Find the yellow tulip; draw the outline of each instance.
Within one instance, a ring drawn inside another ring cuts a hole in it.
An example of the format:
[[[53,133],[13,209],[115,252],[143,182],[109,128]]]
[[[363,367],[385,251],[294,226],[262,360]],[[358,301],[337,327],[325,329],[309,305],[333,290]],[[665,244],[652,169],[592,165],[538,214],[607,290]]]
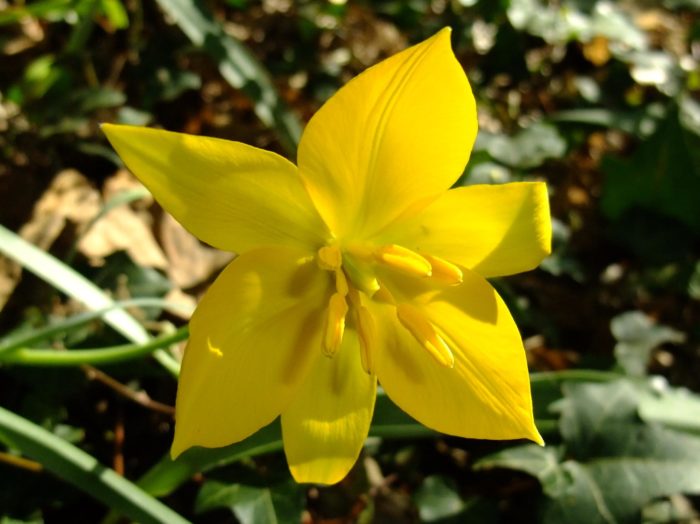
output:
[[[450,188],[465,169],[477,131],[476,108],[469,82],[451,50],[449,28],[428,39],[370,68],[338,91],[311,119],[300,142],[297,166],[278,155],[240,143],[130,126],[104,125],[103,130],[123,160],[166,210],[204,242],[239,254],[211,286],[194,313],[177,395],[173,458],[192,446],[217,447],[240,441],[280,416],[285,452],[293,477],[300,482],[335,483],[342,479],[357,460],[370,426],[378,381],[395,404],[421,423],[443,433],[470,438],[542,440],[534,424],[527,366],[520,334],[502,299],[485,279],[533,269],[550,250],[551,228],[546,187],[542,182]]]

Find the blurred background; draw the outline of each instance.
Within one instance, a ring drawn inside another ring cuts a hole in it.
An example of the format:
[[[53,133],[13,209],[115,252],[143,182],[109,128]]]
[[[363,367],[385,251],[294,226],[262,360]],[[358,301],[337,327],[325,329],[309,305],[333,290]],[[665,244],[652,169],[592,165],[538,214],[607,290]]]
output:
[[[0,311],[0,523],[120,521],[175,522],[166,506],[195,522],[460,522],[625,523],[700,522],[700,0],[603,1],[563,0],[254,1],[134,0],[0,0]],[[246,142],[293,158],[303,124],[344,83],[369,66],[445,27],[452,26],[454,51],[471,81],[478,103],[480,131],[470,163],[458,185],[544,179],[549,186],[554,230],[554,253],[535,271],[493,282],[510,307],[522,333],[531,369],[537,424],[549,445],[473,441],[436,435],[418,426],[380,396],[373,430],[362,457],[345,482],[328,488],[295,485],[289,477],[275,424],[243,444],[168,461],[177,367],[187,320],[199,297],[232,256],[201,244],[155,204],[146,190],[126,171],[98,128],[101,121],[146,125]],[[63,348],[94,349],[94,356],[70,360]],[[111,469],[105,474],[91,459]]]

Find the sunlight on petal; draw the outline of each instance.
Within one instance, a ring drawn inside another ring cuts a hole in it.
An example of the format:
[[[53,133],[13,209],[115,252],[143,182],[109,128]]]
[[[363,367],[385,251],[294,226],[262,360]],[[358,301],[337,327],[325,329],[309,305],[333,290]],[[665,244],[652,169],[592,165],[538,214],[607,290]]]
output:
[[[327,238],[325,228],[301,182],[295,166],[280,156],[242,143],[139,127],[104,124],[102,129],[127,166],[152,193],[160,204],[197,237],[218,248],[239,253],[263,245],[287,245],[310,248]]]
[[[551,251],[551,222],[546,184],[539,182],[525,182],[499,185],[474,185],[451,190],[447,192],[418,214],[394,225],[391,231],[385,232],[385,236],[414,250],[443,258],[449,262],[467,267],[486,277],[509,275],[535,268]]]
[[[328,281],[317,271],[314,262],[298,263],[305,253],[289,248],[263,248],[241,255],[228,266],[211,287],[199,305],[191,322],[191,335],[185,354],[178,390],[175,439],[171,452],[174,457],[191,446],[217,447],[240,441],[275,419],[287,405],[306,376],[314,358],[321,358],[322,321],[323,301],[328,292]]]
[[[349,329],[334,359],[320,358],[292,404],[282,413],[282,426],[285,451],[292,475],[299,482],[311,482],[325,484],[333,484],[343,479],[356,461],[369,430],[376,394],[376,377],[366,374],[362,367],[359,344],[355,331]]]
[[[542,443],[534,424],[526,359],[519,332],[505,305],[490,284],[474,273],[463,268],[464,282],[461,286],[432,289],[425,281],[407,280],[402,277],[384,277],[393,284],[392,291],[421,309],[454,354],[454,369],[438,363],[397,320],[390,305],[372,303],[372,312],[378,320],[379,343],[376,372],[381,385],[396,404],[421,423],[440,432],[468,438],[501,439],[527,438]]]
[[[466,75],[450,49],[450,29],[444,29],[433,37],[394,56],[367,70],[338,91],[313,117],[306,128],[299,147],[298,160],[300,172],[319,211],[335,235],[340,236],[369,234],[382,228],[412,207],[422,205],[450,187],[464,171],[477,130],[475,102]]]

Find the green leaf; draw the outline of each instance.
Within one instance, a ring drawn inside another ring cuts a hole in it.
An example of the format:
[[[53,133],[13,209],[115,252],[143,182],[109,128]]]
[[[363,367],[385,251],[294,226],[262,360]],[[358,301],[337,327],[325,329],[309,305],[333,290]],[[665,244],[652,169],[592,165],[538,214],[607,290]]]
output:
[[[244,441],[221,448],[209,449],[198,447],[189,449],[174,461],[167,456],[162,459],[140,479],[139,484],[144,490],[155,496],[165,496],[176,489],[196,473],[208,471],[215,468],[227,465],[242,459],[282,450],[283,445],[280,426],[278,420],[259,431]],[[394,405],[385,394],[379,393],[375,407],[373,420],[369,436],[392,438],[415,438],[435,435],[434,432],[419,424]]]
[[[13,6],[4,6],[0,14],[0,25],[13,24],[28,16],[39,18],[57,18],[63,16],[73,9],[74,0],[41,0],[43,1],[32,2],[27,5]]]
[[[605,175],[601,204],[603,212],[609,219],[618,220],[626,213],[636,208],[657,213],[676,220],[693,230],[696,234],[700,234],[700,209],[697,204],[697,196],[700,192],[700,157],[697,153],[700,148],[700,137],[684,128],[680,123],[678,110],[674,107],[649,139],[640,144],[632,157],[628,159],[621,159],[609,156],[604,158],[601,167]]]
[[[475,151],[486,150],[494,160],[511,167],[523,169],[530,169],[540,166],[548,159],[560,158],[566,153],[566,143],[555,127],[542,123],[535,123],[511,137],[501,134],[491,134],[484,132],[479,133],[474,149]]]
[[[100,6],[105,15],[114,29],[123,29],[128,28],[129,24],[128,16],[124,6],[120,0],[100,0]]]
[[[630,523],[639,522],[642,508],[653,499],[679,493],[700,493],[700,439],[695,437],[645,423],[638,416],[640,393],[650,390],[648,385],[620,381],[600,384],[566,384],[564,388],[565,398],[559,403],[561,432],[564,442],[563,449],[541,448],[531,445],[508,449],[484,458],[476,464],[477,469],[500,467],[523,471],[537,478],[543,486],[543,495],[539,506],[542,522],[549,524],[564,522],[573,524]],[[571,459],[560,463],[562,455]]]
[[[551,495],[559,493],[566,482],[566,477],[561,468],[561,453],[559,448],[552,446],[541,447],[535,444],[526,444],[521,446],[511,447],[489,455],[481,459],[474,464],[474,469],[478,471],[499,468],[511,469],[524,472],[538,479],[545,493]]]
[[[454,484],[450,479],[440,476],[428,476],[415,493],[414,497],[419,513],[420,518],[422,522],[438,522],[448,517],[452,517],[457,515],[464,510],[465,506],[464,502],[458,493]]]
[[[94,458],[81,450],[33,423],[15,414],[0,407],[0,440],[40,463],[49,471],[134,521],[149,523],[179,524],[188,522],[179,515],[112,470],[102,465]]]
[[[644,49],[647,44],[646,34],[639,29],[631,18],[614,3],[604,2],[584,3],[588,6],[586,10],[579,8],[576,1],[565,1],[554,3],[544,2],[540,0],[511,0],[507,12],[509,20],[514,27],[541,37],[551,44],[561,44],[571,40],[586,42],[599,35],[624,45],[621,49]]]
[[[105,309],[103,320],[128,339],[136,343],[144,343],[149,341],[151,337],[139,322],[124,310],[118,309],[109,309],[114,305],[114,301],[110,298],[99,288],[83,276],[59,260],[26,241],[0,224],[0,251],[7,256],[69,296],[81,302],[90,309]],[[167,353],[163,350],[158,350],[154,354],[157,360],[176,377],[179,372],[179,364]]]
[[[667,386],[660,388],[650,388],[640,392],[639,401],[639,415],[645,422],[661,424],[668,428],[700,434],[700,395],[683,388],[672,388]]]
[[[629,311],[621,314],[613,318],[610,325],[612,333],[617,341],[615,348],[615,357],[619,366],[629,375],[636,376],[644,376],[650,356],[653,350],[662,344],[667,343],[679,344],[684,342],[686,338],[684,334],[669,327],[654,324],[650,318],[640,311]]]
[[[161,8],[171,17],[185,34],[194,44],[203,48],[218,64],[220,73],[229,84],[247,94],[253,100],[255,113],[264,124],[275,129],[282,144],[291,155],[295,155],[302,128],[298,118],[288,109],[276,90],[268,73],[246,46],[229,36],[221,25],[199,0],[156,0]]]
[[[697,458],[688,457],[689,461],[652,459],[614,458],[597,460],[585,465],[572,461],[562,463],[562,470],[568,480],[567,485],[555,496],[548,499],[542,508],[543,522],[554,524],[564,522],[572,524],[621,523],[634,523],[639,522],[642,507],[648,502],[656,498],[681,492],[694,493],[700,492],[700,463]]]
[[[301,487],[292,481],[278,483],[268,486],[260,486],[241,484],[229,484],[217,481],[208,481],[203,486],[198,495],[195,505],[195,512],[200,513],[219,508],[228,508],[242,524],[268,523],[273,524],[296,524],[300,522],[305,501],[304,492]]]
[[[180,306],[162,299],[152,298],[142,298],[116,302],[108,308],[87,312],[52,322],[40,328],[25,330],[0,338],[0,360],[4,353],[23,347],[29,347],[41,342],[47,345],[49,341],[58,335],[70,332],[101,317],[111,309],[123,309],[133,307],[165,309],[184,309],[189,311],[189,306]]]

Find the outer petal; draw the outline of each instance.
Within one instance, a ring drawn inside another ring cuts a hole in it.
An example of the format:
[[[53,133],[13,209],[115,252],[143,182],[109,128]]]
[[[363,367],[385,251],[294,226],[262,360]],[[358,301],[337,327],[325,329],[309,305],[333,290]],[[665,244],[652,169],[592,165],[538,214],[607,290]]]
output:
[[[405,411],[424,425],[441,432],[466,438],[498,439],[526,438],[543,443],[534,423],[527,365],[519,332],[503,301],[485,280],[464,268],[464,284],[440,290],[419,289],[416,279],[395,279],[391,291],[402,300],[408,300],[423,311],[453,352],[455,361],[454,368],[443,367],[398,323],[392,306],[373,303],[380,340],[376,371],[380,383],[392,400]]]
[[[539,181],[498,185],[479,185],[463,187],[448,191],[416,215],[394,225],[393,230],[384,234],[392,241],[414,250],[438,256],[457,264],[465,266],[486,277],[502,276],[532,269],[551,252],[551,222],[546,184]]]
[[[366,235],[383,227],[408,209],[425,203],[450,187],[463,171],[477,132],[475,103],[467,78],[450,49],[450,31],[447,27],[431,38],[396,55],[365,71],[342,88],[316,113],[307,126],[301,140],[298,157],[300,172],[319,211],[336,236]]]
[[[177,393],[175,437],[171,452],[174,458],[190,446],[218,447],[242,440],[277,417],[290,401],[309,370],[314,358],[320,355],[323,299],[328,293],[329,280],[303,252],[288,248],[262,248],[239,256],[222,273],[203,298],[192,318],[190,339],[185,354]]]
[[[262,245],[276,245],[313,246],[326,238],[326,229],[302,184],[294,165],[276,154],[237,142],[170,132],[140,127],[104,124],[102,129],[127,166],[148,188],[161,205],[197,237],[218,248],[239,253]]]
[[[376,396],[376,378],[365,373],[361,367],[360,352],[356,333],[352,330],[346,330],[342,346],[332,359],[320,358],[292,403],[282,414],[282,427],[285,451],[290,469],[296,481],[329,484],[337,483],[344,478],[357,459],[369,430]]]

